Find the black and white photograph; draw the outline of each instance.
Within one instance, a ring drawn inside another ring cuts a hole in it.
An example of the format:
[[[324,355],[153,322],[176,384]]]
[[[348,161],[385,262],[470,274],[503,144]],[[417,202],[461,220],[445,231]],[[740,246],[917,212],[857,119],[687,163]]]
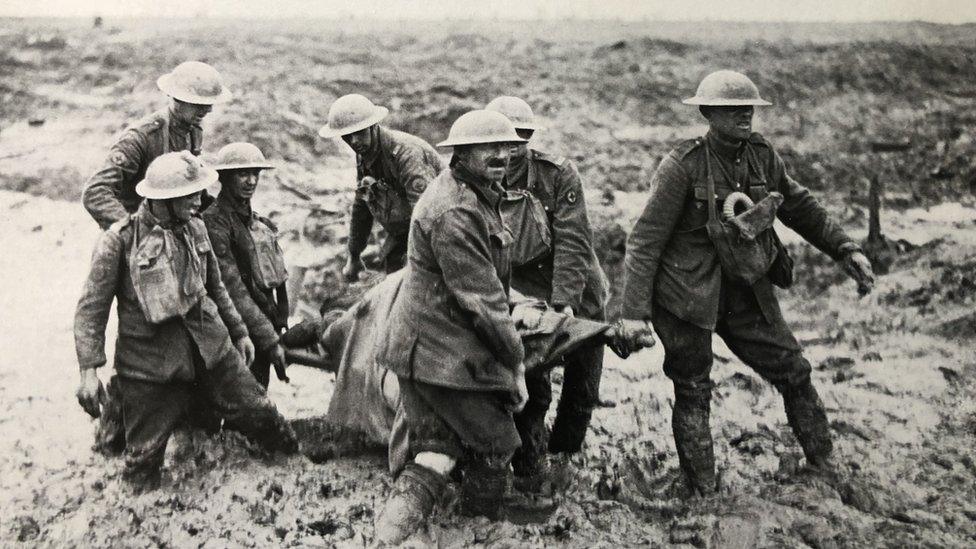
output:
[[[489,0],[239,0],[4,0],[0,13],[0,547],[110,548],[597,547],[751,548],[976,548],[976,3],[965,0]]]

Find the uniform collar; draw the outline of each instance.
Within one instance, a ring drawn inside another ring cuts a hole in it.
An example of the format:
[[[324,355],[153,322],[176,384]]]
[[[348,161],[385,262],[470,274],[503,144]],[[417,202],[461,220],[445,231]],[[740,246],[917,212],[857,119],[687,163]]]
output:
[[[361,154],[363,162],[369,165],[374,163],[378,160],[381,153],[383,153],[386,148],[384,142],[387,138],[386,133],[381,126],[375,124],[375,129],[370,149],[362,156]]]
[[[709,130],[706,135],[705,138],[710,148],[721,157],[728,158],[735,158],[741,155],[745,149],[745,146],[748,140],[744,140],[737,143],[730,142],[719,137],[713,131]]]
[[[526,148],[526,154],[518,157],[510,157],[505,178],[505,188],[523,188],[527,186],[528,182],[528,170],[530,158],[532,151]]]
[[[144,199],[141,203],[137,212],[140,223],[146,228],[151,229],[158,226],[166,230],[179,230],[189,225],[189,223],[185,223],[163,222],[153,214],[149,206],[149,199]]]
[[[216,198],[216,202],[224,209],[232,213],[236,214],[245,219],[250,219],[252,212],[251,204],[250,200],[242,200],[232,196],[231,194],[221,191]]]
[[[484,177],[476,175],[470,172],[464,165],[452,158],[450,165],[452,176],[458,181],[469,186],[479,197],[482,200],[495,207],[500,201],[504,191],[499,183],[492,182]]]
[[[171,107],[167,110],[167,117],[169,122],[169,126],[172,131],[187,133],[194,129],[200,129],[200,127],[182,121],[176,116]]]

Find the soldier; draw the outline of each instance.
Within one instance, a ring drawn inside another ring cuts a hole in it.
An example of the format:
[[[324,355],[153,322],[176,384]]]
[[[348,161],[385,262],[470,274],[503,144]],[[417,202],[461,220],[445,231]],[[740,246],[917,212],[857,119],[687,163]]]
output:
[[[512,248],[512,287],[524,294],[547,302],[558,312],[603,322],[609,286],[592,245],[592,236],[580,177],[574,162],[533,149],[523,142],[512,147],[505,182],[508,192],[501,208],[516,240]],[[548,446],[549,452],[567,454],[580,451],[593,410],[597,406],[604,351],[600,342],[593,342],[567,354],[562,393]],[[536,492],[542,489],[547,472],[545,415],[551,402],[551,384],[547,370],[526,379],[530,397],[523,411],[515,416],[523,444],[513,459],[516,485],[525,491]],[[535,123],[531,106],[517,97],[501,96],[486,105],[486,110],[501,112],[511,120],[519,136],[528,141],[540,126]]]
[[[382,127],[378,124],[389,113],[385,107],[377,106],[364,96],[355,93],[338,98],[329,109],[328,124],[320,128],[319,135],[324,138],[341,137],[356,154],[357,166],[357,187],[350,218],[347,260],[342,273],[350,281],[355,281],[365,267],[360,257],[370,236],[375,219],[387,233],[380,252],[385,271],[390,274],[406,265],[407,241],[411,214],[420,195],[443,168],[443,163],[436,150],[423,140],[410,134]]]
[[[200,204],[199,192],[217,180],[217,174],[187,151],[164,154],[152,163],[135,190],[146,199],[135,213],[119,221],[100,235],[75,317],[75,343],[82,377],[76,396],[84,411],[97,418],[104,391],[95,371],[107,362],[104,352],[105,328],[113,299],[117,300],[118,330],[114,361],[127,439],[123,477],[137,492],[158,487],[166,445],[172,431],[188,414],[190,407],[208,403],[232,426],[268,449],[294,453],[298,446],[293,432],[246,368],[255,353],[245,325],[221,282],[218,265],[203,221],[194,215]]]
[[[229,101],[233,94],[223,86],[219,72],[203,62],[190,61],[179,64],[171,73],[161,76],[157,81],[158,87],[172,99],[168,108],[153,113],[126,129],[111,148],[106,163],[87,181],[82,197],[83,205],[103,229],[135,212],[142,199],[135,191],[136,184],[142,180],[150,163],[158,156],[171,151],[187,150],[198,156],[202,149],[202,130],[200,125],[204,117],[212,111],[212,105]]]
[[[286,381],[284,349],[279,345],[279,334],[288,327],[288,298],[285,284],[288,277],[282,252],[277,240],[277,227],[268,219],[260,216],[251,209],[251,199],[257,188],[261,171],[274,168],[254,144],[240,142],[226,145],[218,152],[216,169],[221,183],[221,190],[213,204],[204,211],[203,216],[218,261],[222,280],[235,306],[243,318],[256,349],[255,359],[249,368],[262,387],[268,386],[272,363],[280,380]]]
[[[418,201],[410,227],[409,263],[398,298],[389,315],[390,332],[377,342],[377,364],[397,374],[409,434],[411,462],[405,466],[377,522],[377,537],[381,542],[398,543],[411,534],[430,513],[456,463],[463,460],[465,465],[460,491],[460,513],[498,518],[507,483],[510,460],[520,441],[512,415],[525,404],[524,349],[509,310],[508,295],[510,232],[506,229],[499,210],[503,192],[501,185],[511,144],[523,142],[508,119],[496,112],[471,110],[454,121],[447,139],[437,145],[455,147],[449,169],[442,172]]]
[[[684,141],[664,158],[650,182],[651,195],[628,240],[622,314],[631,330],[651,321],[665,349],[664,370],[676,389],[672,424],[679,461],[690,489],[702,495],[716,491],[713,449],[709,425],[713,331],[723,338],[735,355],[778,389],[783,398],[787,419],[810,465],[830,474],[832,443],[824,408],[810,378],[811,367],[782,316],[771,285],[788,286],[792,281],[792,263],[771,227],[774,216],[847,268],[848,272],[868,282],[863,290],[869,291],[873,276],[870,263],[857,245],[830,217],[809,191],[787,175],[783,160],[760,134],[752,132],[753,106],[768,105],[748,76],[725,69],[706,76],[686,104],[697,105],[710,126],[706,137]],[[736,216],[736,202],[759,203]],[[730,211],[720,217],[721,200]]]
[[[142,199],[135,191],[136,184],[142,180],[150,163],[159,156],[170,151],[188,150],[195,155],[200,155],[202,144],[201,120],[212,110],[212,105],[230,100],[232,93],[224,87],[217,71],[205,63],[192,61],[181,63],[171,73],[158,77],[157,86],[172,99],[168,108],[152,113],[125,130],[111,148],[109,155],[102,167],[88,180],[82,195],[82,201],[86,209],[103,230],[112,224],[126,218],[137,210]],[[123,450],[125,442],[114,377],[108,384],[107,400],[95,436],[95,449],[106,454],[117,454]]]

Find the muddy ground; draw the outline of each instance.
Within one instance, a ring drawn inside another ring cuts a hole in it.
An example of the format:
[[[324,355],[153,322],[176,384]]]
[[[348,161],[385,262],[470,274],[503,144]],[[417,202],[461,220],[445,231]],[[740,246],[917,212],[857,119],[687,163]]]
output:
[[[866,236],[863,200],[868,178],[882,173],[890,192],[883,228],[902,251],[872,294],[861,300],[824,257],[784,232],[798,260],[798,286],[781,297],[785,313],[803,342],[834,429],[838,456],[857,490],[840,492],[805,471],[775,391],[742,365],[717,340],[712,428],[722,480],[721,494],[689,505],[669,499],[667,490],[678,471],[669,425],[672,397],[657,348],[622,361],[608,353],[602,396],[616,405],[599,410],[556,513],[543,524],[520,525],[459,519],[440,511],[429,527],[410,540],[418,546],[727,546],[818,547],[885,546],[963,547],[976,545],[976,377],[974,291],[976,287],[976,211],[972,207],[974,28],[919,25],[824,27],[738,26],[712,41],[661,27],[620,26],[493,33],[471,28],[397,28],[367,35],[367,29],[206,26],[180,34],[134,22],[111,22],[99,33],[78,22],[1,21],[0,30],[0,236],[2,240],[0,370],[0,543],[4,546],[363,546],[372,543],[374,515],[390,486],[382,455],[313,464],[302,457],[264,456],[234,434],[181,433],[170,447],[162,489],[139,497],[126,494],[119,483],[120,462],[90,452],[93,424],[76,404],[72,316],[97,229],[77,201],[81,185],[124,122],[163,104],[153,85],[156,76],[187,57],[210,61],[226,74],[242,97],[207,118],[208,152],[231,140],[252,139],[281,164],[259,193],[259,209],[278,212],[286,231],[299,231],[310,204],[342,210],[351,181],[351,155],[336,144],[311,137],[335,95],[361,90],[393,108],[391,123],[435,141],[458,113],[513,87],[534,104],[551,129],[539,136],[542,147],[565,151],[580,163],[607,271],[617,272],[622,236],[646,197],[647,176],[669,145],[702,131],[695,113],[674,104],[709,70],[726,66],[746,69],[779,105],[763,112],[757,126],[779,144],[797,177],[818,190],[833,213],[859,238]],[[324,414],[332,387],[330,375],[295,366],[288,385],[272,382],[271,395],[288,418]],[[916,147],[911,154],[882,158],[866,151],[870,140],[907,136]],[[292,243],[288,255],[313,255],[326,265],[342,240],[341,219],[329,245],[317,255]],[[329,292],[325,267],[309,285],[313,302]],[[283,190],[282,183],[312,195],[311,202]]]

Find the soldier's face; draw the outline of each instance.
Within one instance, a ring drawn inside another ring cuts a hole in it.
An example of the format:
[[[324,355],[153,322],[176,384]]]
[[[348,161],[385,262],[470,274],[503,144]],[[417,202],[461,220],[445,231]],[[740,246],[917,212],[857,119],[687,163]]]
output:
[[[463,154],[462,161],[473,174],[482,176],[493,182],[501,182],[505,175],[508,161],[511,153],[512,144],[508,143],[471,144]]]
[[[241,169],[237,170],[231,170],[225,178],[226,182],[226,188],[234,197],[244,200],[250,200],[254,194],[259,181],[260,173],[260,169]]]
[[[372,142],[372,136],[371,127],[353,133],[342,136],[342,139],[352,148],[354,152],[361,155],[366,153],[371,148]]]
[[[204,117],[212,111],[212,105],[201,105],[189,103],[174,99],[174,113],[179,120],[187,124],[196,126],[200,126]]]
[[[523,157],[527,154],[528,147],[527,143],[516,143],[512,145],[510,152],[512,158],[515,159]],[[530,140],[534,132],[533,130],[521,129],[516,129],[516,132],[519,137],[523,139]]]
[[[748,139],[752,132],[752,123],[754,112],[754,106],[713,106],[706,109],[705,114],[711,129],[721,137],[729,140],[740,141]]]
[[[168,208],[175,221],[183,223],[188,221],[198,212],[201,205],[201,193],[197,192],[190,195],[169,199],[168,200],[169,205]]]

